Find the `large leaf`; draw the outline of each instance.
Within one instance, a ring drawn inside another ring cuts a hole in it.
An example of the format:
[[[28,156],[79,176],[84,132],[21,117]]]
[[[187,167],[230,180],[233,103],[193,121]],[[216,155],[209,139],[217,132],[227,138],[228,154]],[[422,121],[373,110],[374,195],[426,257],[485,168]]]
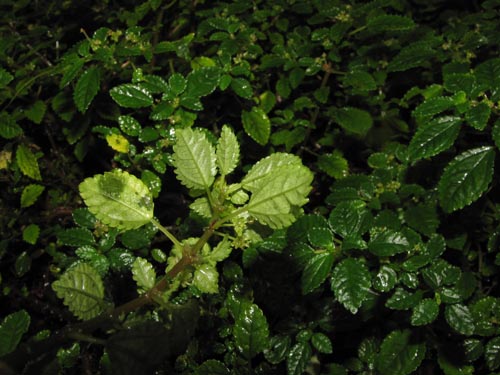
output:
[[[453,159],[445,169],[438,185],[439,196],[441,205],[446,212],[452,212],[462,208],[478,199],[484,193],[492,179],[495,153],[492,147],[487,146],[469,150],[459,155]]]
[[[79,186],[80,193],[91,212],[100,220],[106,224],[124,230],[137,228],[149,222],[153,217],[153,205],[151,193],[143,182],[136,177],[120,170],[113,170],[113,171],[85,179]]]
[[[389,375],[407,375],[413,373],[419,366],[424,358],[426,350],[425,344],[423,343],[414,342],[412,339],[410,330],[404,330],[402,331],[393,331],[384,339],[381,345],[379,355],[377,359],[377,368],[380,374]]]
[[[331,280],[331,288],[334,293],[337,300],[347,309],[354,314],[356,313],[368,295],[371,284],[371,277],[366,265],[357,259],[351,258],[347,258],[338,264],[334,269]]]
[[[271,130],[271,123],[269,118],[262,108],[258,107],[254,107],[249,111],[243,111],[241,117],[243,126],[246,133],[254,140],[260,145],[264,145],[268,142]]]
[[[73,98],[77,108],[80,112],[84,113],[88,108],[90,104],[96,95],[99,89],[100,81],[100,70],[96,67],[91,67],[82,74],[77,83],[73,94]]]
[[[311,188],[311,184],[313,179],[313,175],[309,169],[302,165],[290,165],[280,167],[271,175],[262,181],[262,186],[253,193],[249,202],[245,207],[246,211],[264,225],[267,225],[274,229],[282,228],[291,224],[295,219],[295,209],[303,205],[308,201],[307,196]]]
[[[222,129],[220,137],[216,149],[217,165],[221,174],[223,175],[227,175],[233,171],[237,165],[239,160],[240,150],[238,141],[234,133],[228,125],[224,125]]]
[[[114,101],[119,105],[123,107],[130,108],[138,108],[150,106],[153,104],[153,98],[148,90],[141,86],[133,84],[122,84],[111,89],[110,94]]]
[[[81,263],[65,272],[60,279],[52,283],[52,287],[58,297],[63,299],[65,304],[74,315],[81,319],[86,320],[93,318],[103,311],[103,306],[104,288],[101,278],[95,269],[86,263]]]
[[[22,338],[23,334],[27,332],[30,324],[30,317],[28,313],[24,310],[20,310],[5,317],[0,325],[0,357],[13,351],[17,346]]]
[[[309,260],[306,265],[303,272],[301,281],[302,285],[302,293],[305,294],[309,293],[315,289],[320,286],[327,277],[330,271],[334,261],[334,257],[332,253],[327,252],[316,255]]]
[[[256,304],[245,304],[236,319],[233,330],[236,345],[239,351],[248,359],[252,358],[268,347],[269,343],[269,330],[267,321],[261,309]]]
[[[460,129],[461,119],[458,117],[448,116],[444,116],[435,119],[420,127],[410,142],[408,149],[408,157],[410,162],[414,162],[420,159],[427,158],[436,155],[450,147],[454,142],[458,135]]]
[[[202,131],[189,128],[176,130],[176,136],[177,140],[174,146],[173,162],[178,179],[187,187],[193,189],[199,189],[203,190],[209,188],[213,183],[216,172],[216,155],[214,149]]]

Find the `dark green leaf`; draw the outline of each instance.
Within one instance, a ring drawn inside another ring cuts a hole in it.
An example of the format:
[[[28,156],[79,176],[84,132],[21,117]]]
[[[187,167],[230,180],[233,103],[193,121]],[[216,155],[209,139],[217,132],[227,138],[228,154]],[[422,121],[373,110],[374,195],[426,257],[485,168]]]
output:
[[[403,233],[391,230],[386,230],[379,233],[370,241],[368,245],[368,249],[374,254],[381,257],[391,256],[400,253],[408,251],[410,247],[408,240]]]
[[[261,145],[264,145],[268,142],[271,130],[271,123],[266,113],[259,107],[254,107],[249,111],[243,111],[241,115],[243,126],[247,134],[254,140]]]
[[[266,360],[273,364],[277,364],[284,360],[289,350],[291,343],[290,336],[285,335],[281,336],[273,336],[270,340],[269,347],[264,352]]]
[[[416,326],[426,325],[432,323],[437,317],[439,313],[439,306],[435,300],[427,298],[420,301],[413,309],[411,317],[411,325]]]
[[[346,258],[337,265],[336,265],[332,274],[331,283],[331,288],[334,293],[337,300],[344,305],[344,307],[354,314],[357,312],[366,298],[371,286],[371,277],[366,265],[357,259],[351,258]]]
[[[139,122],[134,118],[131,116],[126,115],[122,116],[118,116],[118,122],[121,130],[126,134],[132,136],[137,136],[139,135],[141,130],[141,126]]]
[[[475,106],[474,106],[467,111],[465,118],[469,125],[473,127],[478,130],[484,130],[488,122],[491,113],[491,109],[488,104],[484,102],[481,102]]]
[[[318,254],[311,258],[307,263],[305,267],[303,272],[301,281],[302,293],[306,294],[311,292],[321,285],[326,279],[330,271],[334,261],[334,257],[332,253],[326,252],[327,253]]]
[[[373,125],[373,120],[370,114],[364,110],[356,108],[350,107],[345,107],[335,111],[333,115],[335,121],[343,128],[348,132],[352,133],[357,135],[364,136]]]
[[[91,246],[95,244],[95,240],[93,235],[91,231],[85,228],[71,228],[69,229],[65,229],[58,232],[57,235],[58,239],[63,245],[79,247],[80,246]]]
[[[445,169],[438,185],[439,196],[441,205],[446,212],[452,212],[462,208],[478,199],[488,187],[492,178],[495,153],[492,147],[481,147],[464,152],[453,159]]]
[[[330,338],[326,335],[322,333],[314,333],[311,339],[312,346],[317,349],[320,353],[331,354],[333,350],[332,344]]]
[[[238,349],[247,359],[251,359],[268,347],[269,343],[269,333],[268,324],[264,315],[257,305],[251,304],[245,306],[239,313],[235,320],[235,324],[233,329],[233,333],[236,345]]]
[[[353,201],[340,202],[331,212],[329,218],[329,222],[334,232],[345,238],[347,237],[362,236],[369,228],[373,219],[364,202],[359,200],[351,200]]]
[[[410,330],[405,330],[401,331],[393,331],[384,339],[381,345],[379,355],[377,359],[377,368],[380,373],[386,375],[405,375],[412,374],[420,365],[425,356],[426,348],[425,343],[416,342],[412,339]]]
[[[451,108],[454,107],[455,103],[454,99],[451,97],[446,97],[441,96],[437,97],[433,97],[426,100],[418,106],[417,106],[413,112],[413,116],[422,120],[431,118],[433,116]]]
[[[216,360],[207,360],[199,366],[196,370],[195,375],[231,375],[230,371],[223,363]]]
[[[12,139],[22,134],[23,130],[16,122],[13,117],[6,113],[5,111],[0,114],[0,136],[6,139]]]
[[[246,99],[251,99],[253,95],[253,90],[251,85],[249,81],[243,78],[233,78],[231,82],[231,87],[234,92],[239,96]]]
[[[38,198],[43,192],[45,189],[45,187],[37,184],[30,184],[25,187],[21,195],[21,201],[20,203],[22,208],[28,207],[34,204]]]
[[[349,171],[348,161],[344,158],[340,152],[335,152],[327,154],[321,154],[318,159],[318,166],[320,169],[331,177],[338,179],[340,179],[348,175]]]
[[[458,332],[464,335],[468,336],[473,334],[475,329],[474,320],[470,311],[468,307],[461,304],[447,305],[445,311],[445,316],[446,320],[451,327]]]
[[[84,113],[88,108],[90,104],[98,92],[100,84],[100,70],[96,67],[91,67],[82,74],[77,83],[73,94],[73,98],[77,108],[80,112]]]
[[[23,334],[27,332],[30,324],[30,317],[28,313],[24,310],[20,310],[5,317],[0,325],[0,357],[1,357],[13,351],[17,346],[22,338]]]
[[[111,89],[110,94],[113,99],[116,103],[122,107],[129,108],[138,108],[151,106],[153,103],[153,99],[149,91],[142,87],[138,85],[134,84],[122,84]]]
[[[497,336],[488,342],[485,347],[485,354],[484,354],[487,366],[492,371],[497,370],[500,366],[500,336]]]
[[[369,19],[366,25],[371,31],[376,33],[383,32],[404,31],[414,29],[415,25],[414,21],[410,18],[402,16],[385,14],[383,15],[377,16]]]
[[[299,342],[291,348],[287,356],[286,365],[287,371],[287,375],[302,375],[309,362],[312,355],[312,350],[309,344],[303,342]]]
[[[414,307],[421,301],[422,297],[422,291],[418,291],[414,293],[408,293],[405,289],[401,288],[397,288],[392,296],[387,300],[386,305],[389,308],[395,310],[406,310],[410,309]]]
[[[430,236],[435,233],[440,223],[435,205],[431,204],[419,204],[417,205],[412,205],[407,208],[404,213],[404,217],[407,224],[412,228],[427,236]]]
[[[373,285],[376,290],[383,292],[387,292],[393,289],[397,281],[397,274],[394,269],[387,265],[383,265],[375,277],[373,281]]]
[[[187,81],[186,96],[190,97],[199,98],[208,95],[214,91],[217,87],[219,83],[221,73],[219,68],[215,67],[202,67],[193,71],[186,77]]]

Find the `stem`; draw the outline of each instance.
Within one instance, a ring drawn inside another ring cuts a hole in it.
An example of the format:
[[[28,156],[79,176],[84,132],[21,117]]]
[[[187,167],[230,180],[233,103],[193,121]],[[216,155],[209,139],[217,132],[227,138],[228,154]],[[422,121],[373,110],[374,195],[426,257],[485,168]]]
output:
[[[78,341],[82,341],[103,346],[107,345],[106,344],[106,340],[96,338],[82,333],[77,332],[73,332],[69,334],[68,333],[68,337],[74,340]]]
[[[182,245],[173,234],[169,231],[156,220],[156,219],[153,218],[149,221],[158,228],[167,238],[171,240],[171,241],[175,246],[182,247]]]

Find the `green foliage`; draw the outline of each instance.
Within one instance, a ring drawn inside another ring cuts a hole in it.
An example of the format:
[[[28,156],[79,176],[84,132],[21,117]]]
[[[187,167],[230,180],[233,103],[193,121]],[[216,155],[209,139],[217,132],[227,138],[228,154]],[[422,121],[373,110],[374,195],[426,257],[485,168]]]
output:
[[[412,1],[275,1],[250,3],[242,0],[207,2],[145,0],[137,3],[101,2],[10,2],[2,7],[0,30],[0,195],[0,282],[3,301],[0,328],[0,373],[198,374],[493,374],[500,368],[498,276],[500,264],[500,212],[496,158],[500,147],[500,104],[499,5],[497,0],[455,3]]]

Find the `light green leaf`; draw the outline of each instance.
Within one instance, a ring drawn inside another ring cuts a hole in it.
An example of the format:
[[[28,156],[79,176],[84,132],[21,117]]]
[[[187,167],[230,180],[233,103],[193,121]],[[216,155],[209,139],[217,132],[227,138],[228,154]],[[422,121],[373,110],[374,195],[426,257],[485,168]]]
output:
[[[235,323],[233,329],[233,333],[237,349],[248,359],[251,359],[264,350],[269,346],[269,330],[267,321],[263,312],[256,304],[244,304],[243,305],[238,315],[235,319]]]
[[[52,283],[52,287],[58,297],[63,299],[65,304],[74,315],[83,320],[87,320],[96,316],[102,312],[103,308],[104,287],[101,279],[96,270],[86,263],[81,263],[65,272],[60,279]]]
[[[228,237],[224,237],[222,241],[220,241],[217,245],[204,259],[209,262],[215,265],[215,263],[219,262],[225,259],[231,254],[232,249],[231,242],[226,238]]]
[[[371,286],[371,277],[366,265],[357,259],[351,258],[347,258],[336,265],[333,271],[331,281],[331,288],[334,293],[337,300],[354,315],[356,313],[368,295],[369,289]]]
[[[23,240],[28,243],[33,245],[37,242],[40,231],[40,227],[38,225],[34,224],[29,224],[23,231]]]
[[[113,171],[85,179],[79,186],[80,193],[91,212],[101,221],[106,224],[116,228],[125,230],[137,228],[149,222],[153,217],[153,211],[154,207],[151,194],[147,187],[141,180],[134,176],[120,170],[113,170]]]
[[[235,134],[229,126],[225,125],[222,128],[221,134],[216,149],[217,165],[219,169],[221,175],[228,175],[234,170],[238,163],[240,154],[240,150],[238,141]]]
[[[464,335],[473,335],[475,328],[474,319],[468,307],[461,304],[447,305],[445,311],[445,316],[446,320],[451,327],[458,332]]]
[[[177,176],[181,183],[191,189],[199,189],[204,190],[209,188],[212,184],[217,171],[216,166],[216,157],[215,150],[202,131],[189,128],[185,128],[176,130],[176,143],[173,147],[174,152],[173,157],[173,162]]]
[[[379,355],[377,359],[377,368],[380,374],[389,375],[408,375],[413,373],[420,365],[425,356],[426,348],[425,343],[414,342],[412,339],[410,330],[404,330],[402,331],[393,331],[387,336],[386,336],[381,345]]]
[[[364,136],[373,125],[373,120],[371,116],[367,111],[356,108],[350,107],[345,107],[337,110],[333,113],[334,120],[344,129],[349,132],[357,135]]]
[[[268,142],[271,130],[271,123],[269,118],[262,108],[258,107],[254,107],[249,111],[242,111],[241,117],[244,129],[247,134],[255,141],[260,145],[264,145]]]
[[[90,104],[98,92],[100,84],[100,70],[96,67],[91,67],[82,74],[78,80],[73,94],[73,98],[76,106],[79,111],[83,113],[87,110]]]
[[[488,367],[491,371],[497,370],[500,366],[500,336],[497,336],[488,342],[485,347],[485,355],[484,353],[486,363]]]
[[[37,159],[34,153],[24,144],[20,144],[17,149],[16,154],[16,160],[19,167],[22,173],[27,176],[35,180],[42,180]]]
[[[445,169],[438,185],[438,190],[440,203],[444,210],[449,213],[462,208],[478,199],[488,187],[492,179],[495,153],[492,147],[481,147],[464,152],[453,159]]]
[[[332,344],[330,338],[326,335],[322,333],[316,333],[311,337],[311,342],[314,348],[316,348],[319,352],[327,354],[331,354],[333,350]]]
[[[326,279],[330,271],[334,261],[334,257],[332,253],[322,253],[314,256],[308,261],[303,271],[301,281],[302,293],[306,294],[311,292],[322,284]]]
[[[287,356],[286,363],[287,375],[302,375],[304,372],[311,358],[312,354],[312,350],[310,346],[307,342],[299,342],[291,348]]]
[[[45,187],[41,185],[35,184],[30,184],[25,187],[22,192],[21,197],[20,203],[22,208],[28,207],[34,204],[40,195],[42,194],[45,189]]]
[[[436,301],[429,298],[427,298],[420,301],[413,309],[411,317],[411,325],[416,326],[426,325],[432,323],[437,317],[439,313],[439,307]]]
[[[313,179],[313,175],[310,170],[302,165],[290,165],[280,167],[271,175],[262,181],[262,186],[253,193],[248,204],[244,207],[247,212],[261,223],[269,226],[274,229],[282,228],[291,224],[295,219],[294,210],[303,205],[308,201],[307,196],[311,189],[311,184]]]
[[[133,84],[122,84],[111,89],[110,94],[112,98],[116,103],[122,107],[129,108],[139,108],[151,106],[153,103],[153,98],[149,91],[139,85]]]
[[[132,278],[136,281],[139,291],[144,292],[149,290],[154,287],[156,279],[156,273],[151,263],[150,263],[145,259],[138,256],[132,265]]]
[[[207,197],[200,197],[193,201],[189,206],[191,210],[192,210],[201,216],[205,218],[210,219],[212,216],[212,209],[210,205],[210,203]]]
[[[414,162],[418,160],[430,157],[436,155],[452,146],[459,133],[461,121],[460,117],[448,116],[443,116],[432,120],[424,125],[420,126],[413,138],[411,140],[408,149],[408,158],[410,162]]]
[[[193,277],[193,286],[197,287],[201,292],[206,293],[218,293],[218,281],[219,275],[216,268],[214,264],[203,264],[196,267]]]
[[[380,232],[370,241],[368,245],[368,249],[374,254],[380,257],[390,256],[407,251],[408,251],[410,246],[407,238],[402,233],[388,229],[384,231]]]
[[[274,153],[257,162],[248,172],[241,182],[242,187],[246,190],[253,192],[262,188],[263,186],[263,182],[270,176],[271,176],[281,167],[289,165],[295,165],[299,166],[303,164],[300,158],[294,155],[286,153]]]
[[[15,350],[21,339],[23,334],[27,332],[30,324],[30,316],[25,310],[21,310],[14,313],[10,314],[5,317],[0,325],[0,357],[1,357]]]

